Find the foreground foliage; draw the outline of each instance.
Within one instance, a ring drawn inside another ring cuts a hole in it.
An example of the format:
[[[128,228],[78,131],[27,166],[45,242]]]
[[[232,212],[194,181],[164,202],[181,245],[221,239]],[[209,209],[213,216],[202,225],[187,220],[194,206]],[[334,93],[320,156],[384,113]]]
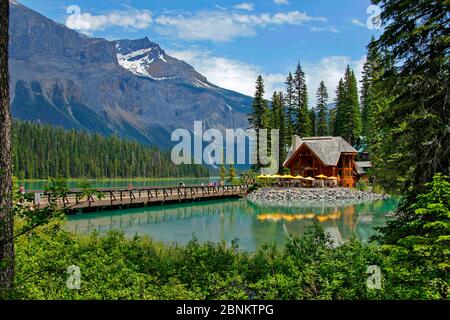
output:
[[[400,290],[395,297],[420,298],[440,298],[444,299],[449,297],[450,279],[450,183],[447,177],[441,174],[436,174],[432,182],[425,184],[427,192],[418,196],[414,204],[408,205],[407,201],[401,206],[396,214],[396,219],[390,222],[387,227],[382,229],[383,235],[380,239],[383,245],[382,249],[386,251],[389,265],[394,266],[397,272],[393,273],[392,281],[398,285]],[[431,288],[434,296],[430,297],[428,291],[423,288]]]
[[[62,231],[44,235],[35,234],[29,237],[20,239],[17,244],[17,264],[16,291],[13,298],[25,299],[360,299],[381,297],[382,292],[368,291],[366,287],[367,265],[382,263],[377,248],[354,241],[334,250],[327,235],[315,224],[302,239],[293,239],[283,251],[268,246],[254,254],[239,252],[235,242],[229,248],[224,244],[199,244],[195,238],[185,247],[164,246],[144,237],[136,237],[128,241],[120,232],[111,232],[106,236],[92,235],[77,235]],[[66,282],[69,275],[65,272],[70,265],[80,266],[82,283],[80,290],[67,289]]]
[[[391,260],[385,257],[378,246],[365,244],[355,240],[334,249],[330,240],[317,223],[312,225],[304,237],[291,240],[283,251],[268,246],[253,254],[239,252],[235,242],[230,248],[223,244],[199,244],[195,238],[185,247],[164,246],[145,237],[137,237],[127,240],[120,232],[114,231],[105,236],[92,235],[77,235],[62,231],[44,236],[35,234],[29,237],[20,239],[17,244],[17,262],[16,289],[11,298],[18,299],[332,299],[437,298],[441,297],[442,288],[434,285],[422,287],[420,297],[410,293],[416,289],[407,286],[409,278],[400,283],[398,273],[404,266],[396,267],[397,259]],[[378,265],[381,269],[383,278],[381,290],[368,289],[366,285],[369,275],[367,271],[369,265]],[[79,266],[81,271],[81,286],[78,291],[67,288],[66,283],[69,276],[66,271],[70,265]]]

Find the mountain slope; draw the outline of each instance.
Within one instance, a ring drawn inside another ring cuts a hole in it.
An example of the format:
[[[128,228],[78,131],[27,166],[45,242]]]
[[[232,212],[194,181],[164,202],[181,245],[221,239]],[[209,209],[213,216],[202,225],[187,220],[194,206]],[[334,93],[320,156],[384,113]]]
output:
[[[177,128],[192,129],[194,120],[202,120],[206,127],[224,128],[247,127],[247,116],[252,101],[250,97],[215,86],[186,63],[170,56],[157,44],[148,39],[111,41],[88,37],[59,24],[16,2],[11,2],[10,45],[11,95],[13,117],[109,135],[113,133],[145,143],[167,147],[170,143],[170,133]]]

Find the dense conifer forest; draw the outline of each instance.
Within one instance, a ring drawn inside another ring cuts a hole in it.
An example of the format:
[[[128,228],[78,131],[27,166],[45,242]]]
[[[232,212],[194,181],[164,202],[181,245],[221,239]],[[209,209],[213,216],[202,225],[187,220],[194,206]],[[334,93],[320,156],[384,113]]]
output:
[[[208,168],[197,165],[175,165],[171,162],[169,151],[160,150],[155,147],[150,147],[131,141],[123,140],[116,136],[104,137],[97,134],[91,134],[44,125],[20,121],[15,121],[13,128],[13,170],[16,177],[23,179],[45,179],[49,177],[82,178],[86,177],[93,178],[173,177],[208,176]]]

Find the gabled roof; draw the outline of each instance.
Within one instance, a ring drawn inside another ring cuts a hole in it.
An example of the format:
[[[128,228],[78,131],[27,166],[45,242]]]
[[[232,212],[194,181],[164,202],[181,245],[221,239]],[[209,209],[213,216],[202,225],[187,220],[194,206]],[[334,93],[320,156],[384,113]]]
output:
[[[289,162],[291,158],[295,155],[296,151],[304,144],[322,161],[324,165],[329,166],[337,166],[341,153],[357,153],[357,150],[341,137],[323,136],[325,137],[313,137],[299,138],[298,136],[294,136],[294,142],[289,152],[284,165]]]

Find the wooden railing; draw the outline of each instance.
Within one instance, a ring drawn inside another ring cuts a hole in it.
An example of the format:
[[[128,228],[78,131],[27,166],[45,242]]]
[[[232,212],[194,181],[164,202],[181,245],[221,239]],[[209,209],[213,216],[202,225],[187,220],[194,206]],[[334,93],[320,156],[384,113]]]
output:
[[[217,186],[203,185],[194,185],[192,186],[162,187],[143,187],[121,188],[100,188],[96,189],[95,195],[91,194],[86,196],[84,190],[78,189],[72,189],[63,197],[57,200],[57,204],[59,208],[65,208],[71,210],[91,208],[104,208],[120,206],[145,205],[153,203],[158,203],[184,201],[211,198],[215,198],[238,197],[247,194],[248,185],[223,185]],[[50,195],[41,190],[29,191],[38,195],[33,202],[33,207],[40,208],[47,206],[50,200]]]

